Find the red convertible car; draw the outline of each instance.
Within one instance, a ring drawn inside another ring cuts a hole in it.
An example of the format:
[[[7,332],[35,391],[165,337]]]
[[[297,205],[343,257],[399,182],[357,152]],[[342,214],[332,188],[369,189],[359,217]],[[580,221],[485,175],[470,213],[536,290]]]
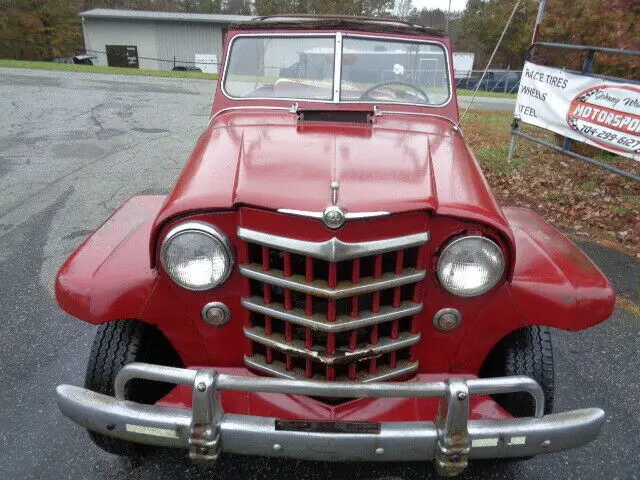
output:
[[[90,356],[84,388],[61,384],[56,397],[62,413],[87,429],[93,442],[110,453],[134,456],[146,445],[185,448],[193,460],[210,465],[223,453],[337,461],[433,461],[440,475],[456,475],[473,459],[520,458],[577,447],[596,439],[604,423],[604,412],[596,407],[553,413],[554,369],[550,327],[576,331],[601,323],[613,313],[614,293],[607,279],[578,248],[534,212],[498,206],[460,128],[450,42],[441,32],[395,20],[344,18],[260,18],[229,28],[209,123],[169,196],[136,196],[127,202],[71,255],[58,272],[55,295],[62,309],[81,320],[99,326]]]

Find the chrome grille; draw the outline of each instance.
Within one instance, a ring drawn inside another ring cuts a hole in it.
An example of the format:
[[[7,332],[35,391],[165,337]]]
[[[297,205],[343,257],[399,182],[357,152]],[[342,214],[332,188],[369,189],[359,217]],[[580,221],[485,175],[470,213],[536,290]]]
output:
[[[364,382],[406,376],[414,372],[418,366],[414,359],[413,348],[420,339],[414,316],[423,309],[415,287],[427,274],[420,268],[422,248],[430,236],[426,232],[371,242],[346,243],[334,238],[324,242],[301,241],[240,228],[237,235],[246,243],[246,259],[239,268],[249,284],[242,304],[249,314],[244,331],[252,349],[244,359],[247,366],[263,373],[288,378],[338,379]]]

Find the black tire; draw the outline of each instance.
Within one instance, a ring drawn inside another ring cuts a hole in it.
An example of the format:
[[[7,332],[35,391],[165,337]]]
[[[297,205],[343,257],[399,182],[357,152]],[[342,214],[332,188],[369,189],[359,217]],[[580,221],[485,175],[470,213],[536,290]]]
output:
[[[114,380],[119,370],[127,364],[134,362],[144,362],[172,366],[182,366],[178,355],[161,332],[152,326],[136,320],[122,320],[106,323],[99,327],[91,350],[85,378],[85,388],[99,393],[114,396]],[[140,403],[153,404],[169,392],[174,385],[140,380],[133,380],[127,383],[126,398]],[[88,430],[91,439],[97,446],[110,453],[125,456],[135,456],[144,452],[141,445],[110,437]]]
[[[552,412],[554,399],[554,362],[550,328],[543,326],[531,326],[517,330],[502,340],[494,349],[486,360],[480,373],[481,378],[520,375],[529,376],[538,382],[542,388],[545,396],[544,412],[547,414]],[[497,403],[510,413],[516,417],[533,416],[535,412],[534,401],[528,393],[515,393],[513,394],[502,394],[493,396]]]

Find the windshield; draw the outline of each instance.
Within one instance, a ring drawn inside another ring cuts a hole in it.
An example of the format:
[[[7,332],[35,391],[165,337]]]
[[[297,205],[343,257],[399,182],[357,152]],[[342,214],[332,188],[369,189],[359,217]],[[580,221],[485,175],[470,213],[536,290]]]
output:
[[[279,99],[382,103],[416,104],[438,106],[447,102],[450,96],[447,59],[444,48],[439,44],[400,40],[388,40],[380,37],[342,36],[342,48],[338,52],[340,68],[339,75],[335,75],[336,55],[336,36],[266,36],[238,36],[232,42],[224,79],[224,92],[232,98],[270,98]],[[334,88],[334,80],[338,83],[340,89]]]
[[[283,98],[329,100],[333,99],[334,53],[335,37],[272,37],[241,37],[234,40],[232,45],[225,75],[225,91],[233,97],[248,98]]]

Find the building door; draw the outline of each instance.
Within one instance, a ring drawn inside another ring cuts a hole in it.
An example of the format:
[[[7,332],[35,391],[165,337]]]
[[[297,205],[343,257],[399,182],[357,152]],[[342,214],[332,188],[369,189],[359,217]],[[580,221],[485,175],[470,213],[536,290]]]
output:
[[[137,46],[107,45],[106,44],[107,66],[133,68],[139,68]]]

